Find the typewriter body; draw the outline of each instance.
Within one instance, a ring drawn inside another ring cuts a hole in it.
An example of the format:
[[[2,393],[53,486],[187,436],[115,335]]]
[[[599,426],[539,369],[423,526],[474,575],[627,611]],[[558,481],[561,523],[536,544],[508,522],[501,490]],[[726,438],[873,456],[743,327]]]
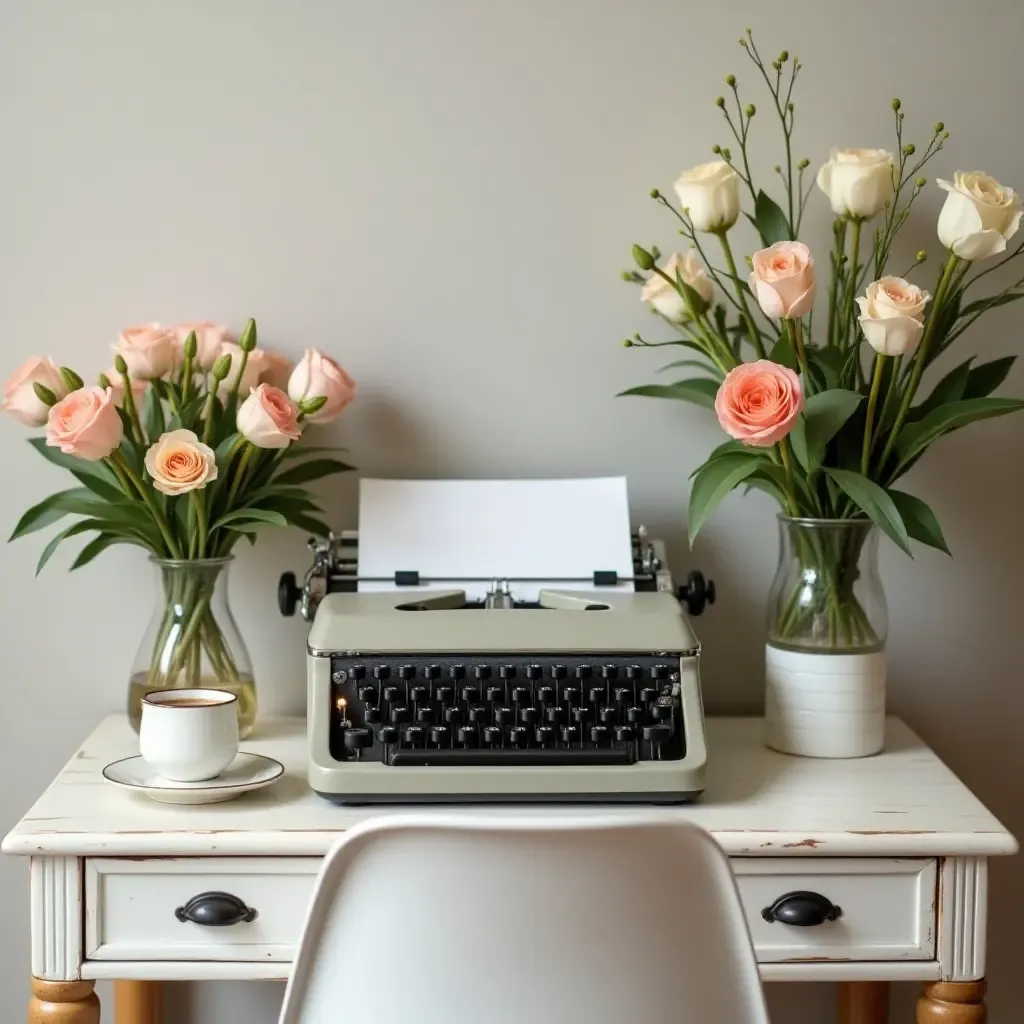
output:
[[[594,573],[593,589],[560,589],[555,581],[540,589],[538,601],[515,601],[509,581],[493,580],[483,600],[467,601],[465,591],[442,580],[419,580],[414,572],[397,574],[395,584],[404,588],[383,594],[358,591],[356,533],[311,546],[315,558],[301,589],[287,573],[278,593],[282,612],[292,614],[298,604],[311,624],[307,648],[309,782],[314,792],[344,805],[465,802],[599,802],[678,803],[695,799],[704,787],[706,752],[699,674],[699,646],[682,607],[697,615],[714,597],[714,586],[696,572],[676,591],[659,542],[649,542],[642,528],[633,539],[635,591],[613,588],[615,573]]]

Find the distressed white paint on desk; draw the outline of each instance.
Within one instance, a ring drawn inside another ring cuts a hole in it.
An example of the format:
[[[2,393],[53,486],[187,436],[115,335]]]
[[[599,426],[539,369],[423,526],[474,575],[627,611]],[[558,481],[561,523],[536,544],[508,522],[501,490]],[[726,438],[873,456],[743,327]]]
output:
[[[698,803],[676,808],[616,808],[617,816],[659,815],[688,819],[708,830],[731,856],[983,857],[1013,853],[1018,847],[1009,833],[919,738],[897,719],[888,720],[886,751],[877,757],[844,761],[802,759],[771,752],[761,744],[762,719],[712,719],[708,721],[709,766],[707,791]],[[101,770],[108,762],[137,753],[137,739],[121,715],[104,720],[3,843],[3,851],[14,854],[81,856],[322,856],[342,831],[370,816],[401,813],[400,809],[339,808],[307,790],[304,721],[299,719],[266,720],[243,748],[276,758],[286,766],[286,775],[274,786],[227,803],[195,807],[162,805],[112,787],[101,778]],[[582,815],[608,815],[607,807],[579,808]],[[560,815],[564,810],[533,807],[530,813]],[[494,814],[515,814],[513,808],[497,808]],[[441,812],[459,815],[457,805]]]

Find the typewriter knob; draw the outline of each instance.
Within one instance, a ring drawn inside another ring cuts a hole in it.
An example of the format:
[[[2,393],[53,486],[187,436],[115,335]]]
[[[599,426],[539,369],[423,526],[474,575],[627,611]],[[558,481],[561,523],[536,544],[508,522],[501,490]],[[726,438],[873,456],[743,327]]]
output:
[[[463,720],[463,713],[461,708],[454,706],[445,709],[444,714],[444,718],[446,723],[453,726],[461,724]]]
[[[560,680],[565,678],[567,674],[566,666],[558,664],[551,667],[550,675],[553,680]]]
[[[431,680],[438,679],[441,673],[441,669],[439,665],[429,665],[424,668],[423,674],[426,679]]]
[[[609,680],[613,680],[617,678],[618,674],[617,666],[609,664],[602,666],[601,673],[602,678]]]
[[[495,722],[499,725],[510,725],[514,722],[515,714],[512,708],[506,707],[501,707],[496,709],[494,714]]]
[[[356,751],[372,745],[372,735],[369,729],[361,728],[350,728],[345,731],[344,740],[344,744],[347,749]]]
[[[449,736],[449,730],[447,726],[441,725],[433,726],[430,732],[431,742],[438,745],[443,743],[447,743]]]
[[[520,720],[522,724],[526,726],[535,725],[539,718],[539,714],[536,708],[532,707],[526,707],[520,710]]]
[[[392,726],[382,726],[377,732],[377,737],[380,743],[387,745],[395,743],[398,738],[398,730]]]
[[[460,664],[461,665],[452,665],[449,670],[449,675],[452,680],[460,680],[464,678],[465,674],[465,666]]]
[[[405,681],[415,678],[416,672],[415,666],[407,664],[400,667],[399,672],[399,678]]]
[[[715,604],[716,594],[716,589],[713,581],[707,580],[699,570],[693,570],[688,574],[687,583],[679,587],[677,591],[677,597],[681,604],[685,604],[689,613],[694,616],[700,615],[705,609],[706,605]]]
[[[490,678],[491,674],[491,670],[490,666],[481,664],[476,666],[474,671],[475,673],[475,677],[479,680],[484,680]]]
[[[415,703],[419,703],[427,700],[428,696],[428,691],[426,687],[420,686],[415,686],[410,689],[410,699]]]
[[[384,680],[390,678],[390,667],[386,664],[382,664],[374,667],[373,672],[373,676],[378,680]]]
[[[478,738],[476,729],[471,727],[462,727],[458,729],[457,738],[460,744],[467,747],[476,747]]]
[[[555,730],[549,726],[540,726],[535,731],[535,737],[537,742],[543,746],[547,746],[555,741]]]
[[[296,577],[293,572],[285,572],[280,576],[277,595],[280,613],[288,618],[294,616],[298,603],[302,596],[302,590],[298,587]]]
[[[527,703],[530,699],[531,693],[530,689],[523,687],[514,687],[511,695],[514,703]]]
[[[638,665],[631,665],[626,668],[625,672],[627,679],[632,680],[642,679],[643,677],[644,671],[642,667]]]
[[[525,672],[526,678],[530,680],[535,680],[541,678],[542,674],[542,667],[537,664],[531,664],[526,667]]]
[[[604,725],[596,725],[591,728],[590,733],[591,739],[593,743],[600,745],[606,742],[608,738],[608,728]]]
[[[484,741],[492,745],[500,744],[502,737],[502,730],[495,726],[489,726],[484,729]]]
[[[403,737],[405,743],[411,746],[419,746],[423,744],[425,739],[425,732],[422,727],[415,725],[411,725],[404,730]]]
[[[589,688],[589,701],[592,703],[599,703],[603,701],[606,695],[606,688],[602,686]]]
[[[391,708],[390,717],[391,723],[396,725],[410,720],[411,715],[409,707],[399,706]]]
[[[617,703],[622,704],[628,703],[632,698],[632,692],[629,688],[619,687],[614,691],[615,695],[615,699]]]
[[[631,742],[634,737],[634,731],[632,727],[627,725],[628,726],[619,726],[614,729],[615,739],[619,742]]]
[[[499,671],[500,677],[504,680],[512,679],[516,677],[516,669],[514,665],[502,665]]]
[[[599,716],[601,723],[605,725],[614,725],[616,720],[617,714],[616,710],[610,707],[606,707],[601,709]]]
[[[591,665],[578,665],[575,671],[577,679],[585,679],[590,677],[592,673]]]
[[[369,725],[379,724],[382,719],[382,715],[380,709],[372,707],[364,709],[364,720]]]

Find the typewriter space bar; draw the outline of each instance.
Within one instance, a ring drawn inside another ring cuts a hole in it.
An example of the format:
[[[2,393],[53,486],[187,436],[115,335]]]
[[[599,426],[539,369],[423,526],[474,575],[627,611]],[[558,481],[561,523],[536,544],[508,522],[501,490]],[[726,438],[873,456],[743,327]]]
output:
[[[477,767],[485,766],[516,767],[581,766],[619,766],[632,764],[636,761],[633,749],[555,749],[530,748],[526,749],[464,749],[402,750],[391,753],[389,762],[392,767]]]

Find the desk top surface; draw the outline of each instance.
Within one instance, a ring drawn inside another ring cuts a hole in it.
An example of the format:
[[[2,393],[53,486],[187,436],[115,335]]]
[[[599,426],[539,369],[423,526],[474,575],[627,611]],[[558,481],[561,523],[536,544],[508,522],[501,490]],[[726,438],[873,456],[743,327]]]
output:
[[[787,756],[769,750],[761,743],[761,718],[714,718],[707,720],[709,766],[707,790],[697,804],[668,808],[573,808],[572,813],[584,817],[685,818],[709,830],[729,855],[786,856],[909,856],[996,855],[1016,853],[1017,843],[1004,827],[913,732],[896,718],[888,721],[886,750],[878,756],[855,760],[818,760]],[[271,787],[224,803],[191,807],[160,804],[110,785],[100,775],[105,764],[138,753],[138,741],[122,714],[104,719],[3,843],[3,852],[26,855],[129,856],[323,856],[339,833],[372,816],[407,813],[395,808],[349,808],[333,805],[309,791],[306,782],[305,722],[298,718],[266,719],[242,747],[283,762],[287,773]],[[523,814],[525,809],[448,807],[438,809],[445,815],[485,813],[489,816]],[[531,816],[566,816],[566,807],[529,807]]]

